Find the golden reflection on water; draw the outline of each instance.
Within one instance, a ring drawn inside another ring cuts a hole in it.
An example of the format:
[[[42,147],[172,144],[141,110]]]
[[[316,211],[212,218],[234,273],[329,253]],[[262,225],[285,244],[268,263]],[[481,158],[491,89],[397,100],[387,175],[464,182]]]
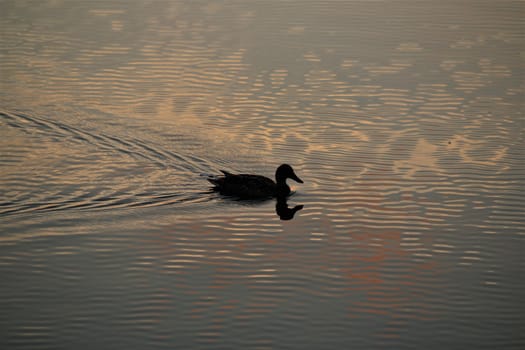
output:
[[[438,158],[434,154],[438,148],[438,147],[423,139],[419,139],[410,156],[408,159],[394,161],[394,171],[399,172],[403,169],[407,169],[404,176],[412,179],[417,171],[432,171],[437,173],[441,173],[444,171],[438,167]]]

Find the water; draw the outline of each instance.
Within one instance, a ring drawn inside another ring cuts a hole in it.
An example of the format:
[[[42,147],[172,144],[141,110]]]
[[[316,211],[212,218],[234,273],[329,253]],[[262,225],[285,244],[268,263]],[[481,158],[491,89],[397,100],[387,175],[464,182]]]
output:
[[[63,3],[59,1],[3,1],[0,5],[0,277],[0,347],[4,349],[156,349],[422,349],[516,349],[525,347],[523,294],[525,211],[523,88],[524,27],[522,1],[485,1],[209,2],[119,1]],[[205,176],[224,169],[272,176],[277,165],[290,162],[305,184],[291,184],[295,192],[283,208],[304,205],[292,218],[280,220],[275,201],[235,201],[210,192]]]

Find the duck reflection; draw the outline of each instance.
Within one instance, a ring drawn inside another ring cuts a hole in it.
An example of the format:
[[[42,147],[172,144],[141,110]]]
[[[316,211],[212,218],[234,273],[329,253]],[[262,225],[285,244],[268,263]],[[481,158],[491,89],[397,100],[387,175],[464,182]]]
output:
[[[277,215],[279,216],[281,220],[292,220],[296,212],[302,209],[303,209],[304,205],[297,205],[292,208],[289,207],[287,203],[287,197],[283,197],[279,196],[278,198],[277,196],[276,211]]]

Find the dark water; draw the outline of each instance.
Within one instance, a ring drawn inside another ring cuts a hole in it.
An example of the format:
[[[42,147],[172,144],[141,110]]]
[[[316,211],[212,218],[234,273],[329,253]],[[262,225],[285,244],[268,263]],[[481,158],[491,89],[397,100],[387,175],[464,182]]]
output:
[[[523,1],[385,1],[289,2],[47,1],[17,1],[0,2],[0,345],[2,349],[473,349],[516,349],[525,347],[524,323],[525,173],[523,100],[524,60]],[[221,169],[271,175],[283,161],[292,164],[305,184],[293,184],[294,191],[286,206],[305,205],[292,220],[279,220],[274,201],[256,202],[234,201],[210,192],[205,176]]]

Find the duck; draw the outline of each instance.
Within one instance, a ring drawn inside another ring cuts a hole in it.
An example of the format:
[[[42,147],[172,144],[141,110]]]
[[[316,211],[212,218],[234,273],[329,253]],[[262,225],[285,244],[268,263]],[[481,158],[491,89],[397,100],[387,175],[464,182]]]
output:
[[[285,181],[289,178],[299,183],[304,183],[295,173],[292,167],[288,164],[282,164],[277,169],[275,173],[275,182],[271,179],[262,175],[242,174],[233,174],[224,170],[220,170],[225,176],[213,177],[207,178],[214,186],[213,190],[218,192],[224,195],[233,196],[243,199],[256,199],[276,197],[279,198],[286,198],[291,192],[290,188]]]

